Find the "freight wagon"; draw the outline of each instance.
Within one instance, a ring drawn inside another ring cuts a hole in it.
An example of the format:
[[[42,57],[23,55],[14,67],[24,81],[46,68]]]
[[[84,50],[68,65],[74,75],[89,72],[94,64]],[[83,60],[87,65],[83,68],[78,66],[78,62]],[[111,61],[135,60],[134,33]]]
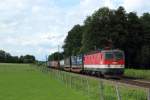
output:
[[[49,68],[53,68],[58,69],[59,67],[59,62],[57,61],[48,61],[48,66]]]

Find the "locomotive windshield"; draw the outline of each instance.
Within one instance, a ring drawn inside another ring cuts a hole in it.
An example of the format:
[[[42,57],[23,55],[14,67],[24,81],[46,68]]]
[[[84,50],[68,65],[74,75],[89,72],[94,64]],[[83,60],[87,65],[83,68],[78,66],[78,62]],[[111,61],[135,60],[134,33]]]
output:
[[[110,52],[105,52],[105,58],[106,60],[110,60],[114,59],[115,60],[119,60],[124,58],[124,54],[122,52],[118,51],[114,51]]]
[[[107,52],[106,54],[105,52],[105,58],[106,60],[110,60],[113,59],[113,54],[111,52]]]
[[[121,52],[114,52],[114,56],[115,60],[119,60],[124,58],[123,55],[123,53]]]

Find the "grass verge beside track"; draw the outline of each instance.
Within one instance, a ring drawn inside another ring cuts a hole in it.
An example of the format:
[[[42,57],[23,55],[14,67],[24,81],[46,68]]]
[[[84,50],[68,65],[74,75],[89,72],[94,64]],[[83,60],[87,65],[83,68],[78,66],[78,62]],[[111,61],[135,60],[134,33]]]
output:
[[[150,80],[150,70],[146,69],[148,70],[144,69],[146,70],[136,69],[125,69],[124,77],[125,76],[130,77],[143,79]]]
[[[119,83],[114,81],[110,81],[108,80],[95,78],[87,76],[72,73],[57,71],[53,71],[56,75],[60,74],[60,76],[65,76],[65,81],[63,82],[68,83],[68,81],[70,86],[71,84],[71,87],[79,91],[83,91],[87,96],[88,94],[89,99],[87,100],[120,100],[118,99],[120,96],[121,100],[147,100],[148,94],[148,89],[136,86],[129,85],[127,84]],[[118,95],[117,92],[117,86],[118,88]]]
[[[79,92],[76,91],[70,88],[68,88],[62,83],[55,80],[51,78],[47,75],[42,73],[34,67],[30,65],[26,64],[2,64],[4,63],[0,64],[0,100],[87,100],[87,97]]]

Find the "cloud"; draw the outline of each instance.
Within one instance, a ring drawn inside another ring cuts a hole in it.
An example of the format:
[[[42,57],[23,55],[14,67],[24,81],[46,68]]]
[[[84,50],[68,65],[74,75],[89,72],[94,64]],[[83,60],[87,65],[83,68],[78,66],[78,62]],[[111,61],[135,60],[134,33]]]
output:
[[[86,18],[86,17],[90,15],[96,10],[102,6],[103,2],[100,2],[100,0],[80,0],[79,4],[73,7],[73,8],[69,10],[66,17],[67,19],[68,24],[72,25],[77,24],[82,24],[83,22]]]
[[[134,11],[138,13],[140,15],[145,12],[150,12],[150,7],[149,9],[150,5],[149,0],[124,0],[122,4],[122,6],[124,6],[128,12],[130,11]]]
[[[1,41],[3,41],[2,45],[1,43],[0,46],[1,47],[5,47],[5,51],[6,50],[9,52],[13,53],[13,55],[31,54],[33,54],[37,56],[37,58],[39,54],[41,56],[45,55],[44,56],[53,52],[57,50],[58,45],[62,44],[64,39],[64,37],[60,34],[45,33],[41,33],[41,34],[32,35],[28,36],[19,36],[15,37],[14,35],[14,37],[10,36],[3,38],[4,37],[0,37]]]
[[[50,2],[47,0],[37,0],[33,2],[34,1],[28,0],[4,0],[6,1],[1,1],[0,8],[1,13],[0,14],[1,18],[0,19],[0,37],[1,41],[4,41],[0,44],[0,48],[5,50],[13,54],[13,55],[30,54],[34,54],[40,58],[42,59],[42,55],[48,54],[52,53],[56,49],[58,44],[62,45],[64,40],[66,31],[64,33],[65,26],[64,19],[63,19],[65,15],[63,11],[54,5],[52,4],[55,2]]]
[[[55,51],[57,51],[58,47],[58,45],[62,46],[68,31],[76,24],[83,24],[83,23],[87,16],[91,15],[92,13],[102,7],[106,6],[114,9],[121,5],[125,7],[126,8],[128,12],[133,10],[139,13],[140,14],[144,12],[150,11],[150,3],[148,3],[148,0],[73,0],[63,0],[59,1],[55,0],[0,0],[0,17],[0,40],[2,41],[0,44],[0,49],[3,49],[9,52],[14,55],[30,54],[34,54],[38,59],[45,59],[45,55],[47,55]]]

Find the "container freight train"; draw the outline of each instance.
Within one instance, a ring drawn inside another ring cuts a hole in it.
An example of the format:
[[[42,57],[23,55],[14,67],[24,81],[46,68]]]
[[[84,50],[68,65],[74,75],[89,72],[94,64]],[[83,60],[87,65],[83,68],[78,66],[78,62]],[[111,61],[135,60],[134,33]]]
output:
[[[58,63],[58,61],[49,61],[49,65],[47,66],[59,69],[62,69],[66,71],[70,71],[79,73],[83,73],[95,75],[100,75],[105,76],[103,75],[119,76],[119,77],[123,75],[124,70],[125,62],[124,52],[120,50],[116,49],[112,50],[104,50],[92,52],[85,55],[72,56],[64,59],[62,60]]]

